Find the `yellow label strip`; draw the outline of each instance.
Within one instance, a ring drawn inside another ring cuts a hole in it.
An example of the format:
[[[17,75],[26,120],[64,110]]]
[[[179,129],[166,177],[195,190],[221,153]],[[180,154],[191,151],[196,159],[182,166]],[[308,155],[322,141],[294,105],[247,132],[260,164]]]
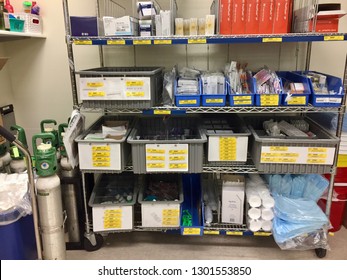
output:
[[[146,159],[148,160],[161,161],[165,161],[165,156],[147,156]]]
[[[75,40],[72,42],[76,45],[92,45],[92,40]]]
[[[151,40],[133,40],[133,45],[151,45]]]
[[[192,105],[197,104],[197,100],[179,100],[179,105]]]
[[[207,43],[207,39],[206,38],[202,38],[200,39],[188,39],[188,44],[205,44]]]
[[[317,147],[315,148],[308,148],[309,153],[314,153],[318,152],[325,153],[328,151],[327,148],[321,148]]]
[[[226,235],[238,236],[242,236],[243,234],[243,232],[235,231],[228,231],[227,230]]]
[[[145,93],[143,92],[126,92],[126,96],[129,97],[144,97],[145,95]]]
[[[110,152],[93,152],[92,155],[94,157],[110,157]]]
[[[303,97],[292,96],[287,102],[287,104],[292,105],[305,105],[306,103],[306,97],[303,96]]]
[[[183,235],[200,235],[201,233],[201,229],[199,228],[184,228],[183,233]]]
[[[186,169],[188,166],[188,164],[169,164],[169,168],[172,169]]]
[[[188,153],[188,151],[186,150],[169,150],[169,154],[172,155],[184,155]]]
[[[263,38],[262,41],[264,43],[272,43],[277,42],[281,42],[284,40],[280,37],[276,38]]]
[[[171,161],[183,161],[187,158],[184,156],[172,156],[168,159]]]
[[[299,154],[297,153],[262,153],[261,156],[264,157],[299,157]]]
[[[209,104],[214,103],[219,104],[223,104],[224,102],[224,100],[222,99],[206,99],[206,103]]]
[[[104,97],[106,95],[105,92],[90,91],[92,92],[88,92],[88,97]]]
[[[97,163],[95,162],[110,162],[111,160],[111,158],[109,157],[93,157],[92,161],[93,159],[93,162]]]
[[[165,154],[165,150],[153,149],[147,149],[146,152],[147,153],[161,154]]]
[[[107,40],[107,45],[125,45],[126,43],[126,41],[124,40]]]
[[[111,150],[110,146],[93,146],[92,149],[92,151],[109,151]]]
[[[170,45],[172,44],[172,40],[154,40],[154,45]]]
[[[220,233],[221,232],[217,231],[204,230],[204,235],[220,235]]]
[[[247,101],[252,100],[252,97],[250,96],[235,96],[233,97],[234,101]]]
[[[256,236],[270,236],[273,234],[270,232],[254,232],[253,235]]]
[[[324,41],[342,41],[344,40],[344,36],[343,35],[339,35],[337,36],[324,36]]]
[[[288,147],[282,146],[271,146],[270,149],[270,151],[288,151]]]
[[[89,87],[103,87],[104,85],[104,83],[102,82],[88,82],[87,85]]]
[[[93,162],[93,167],[110,167],[110,163],[106,162]]]
[[[152,168],[150,169],[159,168],[165,168],[165,164],[163,163],[149,163],[148,165],[147,163],[147,168]]]
[[[142,86],[144,85],[144,81],[126,81],[126,86],[128,87],[132,87],[137,86],[135,87]]]
[[[169,110],[154,110],[154,115],[170,115],[171,113],[171,111]]]

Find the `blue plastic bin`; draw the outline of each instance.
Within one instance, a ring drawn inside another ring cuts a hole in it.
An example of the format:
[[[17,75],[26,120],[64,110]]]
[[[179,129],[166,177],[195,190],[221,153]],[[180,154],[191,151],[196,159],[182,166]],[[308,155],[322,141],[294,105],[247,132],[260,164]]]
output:
[[[337,94],[329,94],[331,95],[324,94],[320,94],[314,91],[314,89],[312,83],[310,79],[308,79],[309,85],[312,93],[311,96],[311,104],[316,107],[340,107],[344,96],[342,79],[341,79],[337,77],[318,72],[314,71],[307,71],[303,72],[297,71],[296,73],[298,74],[307,77],[305,76],[309,73],[308,72],[320,74],[327,76],[327,83],[328,91],[333,91]]]
[[[7,225],[0,225],[0,260],[33,260],[37,259],[36,243],[35,236],[33,220],[32,215],[27,215],[14,222]],[[8,219],[12,220],[14,214],[15,215],[14,211],[9,211],[5,213],[0,213],[0,219],[3,221]]]
[[[281,92],[278,94],[274,93],[266,94],[258,94],[256,89],[255,100],[255,104],[256,106],[267,107],[271,106],[272,107],[276,107],[281,105],[281,101],[283,92],[283,86],[281,78],[279,76],[280,80]]]
[[[176,79],[175,82],[174,92],[175,94],[175,103],[177,107],[200,107],[201,99],[201,81],[199,78],[199,94],[195,95],[187,94],[176,94],[177,92],[177,87],[178,79]]]
[[[184,201],[181,205],[181,225],[180,227],[181,235],[194,236],[199,236],[203,235],[204,229],[203,223],[204,219],[204,207],[202,195],[201,183],[200,174],[183,174],[182,176]],[[186,210],[190,212],[192,224],[193,225],[189,226],[183,225],[183,218]]]
[[[251,93],[247,94],[233,94],[231,93],[230,84],[229,80],[227,80],[228,85],[227,88],[228,93],[229,105],[233,107],[242,107],[253,106],[255,97],[256,87],[255,79],[252,76],[248,77],[248,85],[251,91]]]
[[[211,107],[223,107],[226,105],[227,89],[227,82],[225,81],[224,93],[212,94],[204,94],[203,87],[201,84],[201,91],[202,95],[201,96],[202,102],[202,106]]]
[[[284,92],[282,95],[281,105],[286,106],[307,106],[309,102],[309,99],[311,95],[311,88],[309,83],[309,79],[304,76],[299,75],[295,73],[287,71],[280,71],[275,73],[282,79],[282,83],[285,84],[287,82],[302,83],[304,87],[304,92],[299,94],[290,94],[290,95]]]

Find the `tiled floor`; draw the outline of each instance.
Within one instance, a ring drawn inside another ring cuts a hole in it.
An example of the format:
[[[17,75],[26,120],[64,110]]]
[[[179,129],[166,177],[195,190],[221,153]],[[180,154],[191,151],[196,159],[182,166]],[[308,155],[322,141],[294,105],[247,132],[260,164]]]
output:
[[[67,251],[67,259],[72,260],[113,260],[117,259],[126,260],[171,260],[169,259],[178,260],[182,259],[187,260],[236,260],[267,260],[271,259],[286,260],[296,260],[317,259],[314,250],[300,251],[284,251],[280,249],[274,241],[272,237],[249,237],[227,236],[211,236],[191,237],[155,232],[132,232],[130,233],[109,234],[105,239],[103,247],[97,251],[93,252],[79,251]],[[347,229],[343,228],[332,236],[329,236],[329,244],[331,248],[324,259],[335,260],[347,260]]]

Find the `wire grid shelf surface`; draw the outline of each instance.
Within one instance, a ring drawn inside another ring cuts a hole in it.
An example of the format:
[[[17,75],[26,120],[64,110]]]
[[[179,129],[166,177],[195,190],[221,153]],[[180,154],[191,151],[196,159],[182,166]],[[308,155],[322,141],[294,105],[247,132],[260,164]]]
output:
[[[294,106],[264,107],[201,107],[185,107],[165,106],[152,107],[153,114],[163,114],[180,113],[192,114],[199,113],[297,113],[320,112],[334,112],[336,113],[343,112],[344,107],[315,107],[311,105],[307,106],[299,107]],[[80,105],[79,109],[84,112],[92,112],[122,114],[143,114],[145,109],[135,108],[137,109],[125,108],[115,108],[111,109],[107,108],[91,108]]]

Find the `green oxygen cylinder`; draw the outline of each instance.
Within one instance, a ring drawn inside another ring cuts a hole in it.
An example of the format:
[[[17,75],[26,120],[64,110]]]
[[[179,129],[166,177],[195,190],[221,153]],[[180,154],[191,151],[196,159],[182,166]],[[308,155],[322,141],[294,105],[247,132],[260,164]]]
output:
[[[41,133],[50,133],[54,134],[55,138],[54,142],[52,144],[53,147],[58,148],[58,131],[53,127],[57,125],[57,123],[55,120],[51,119],[44,119],[46,120],[42,120],[40,124]],[[46,144],[46,141],[45,142]]]
[[[57,141],[53,133],[41,133],[33,136],[32,141],[33,150],[35,158],[35,164],[38,176],[43,177],[50,176],[56,174],[57,170],[57,163],[56,148],[51,144]],[[42,143],[37,146],[37,140],[42,139]]]
[[[24,154],[20,151],[16,145],[12,144],[10,146],[10,155],[12,159],[10,166],[11,171],[15,173],[21,173],[27,170],[27,162],[26,162]],[[17,125],[14,125],[10,127],[11,131],[17,131],[17,133],[16,138],[22,143],[25,148],[28,148],[27,143],[26,136],[25,132],[23,128]]]
[[[55,128],[55,127],[57,124],[57,122],[55,120],[51,119],[44,119],[46,120],[42,120],[40,124],[41,133],[50,133],[54,134],[55,138],[54,142],[53,143],[49,142],[52,140],[45,140],[44,144],[45,143],[51,143],[53,147],[57,148],[56,149],[58,163],[59,162],[61,157],[59,148],[58,137],[58,132]]]
[[[10,128],[11,131],[15,131],[17,132],[17,136],[15,137],[26,147],[24,148],[28,148],[26,136],[25,131],[23,128],[17,125],[12,125]],[[10,154],[12,159],[23,159],[24,157],[23,153],[13,144],[11,144],[10,147]]]
[[[68,125],[67,123],[63,123],[58,126],[58,140],[60,153],[62,157],[67,157],[67,155],[65,147],[63,141],[64,136],[65,132],[68,127]]]

